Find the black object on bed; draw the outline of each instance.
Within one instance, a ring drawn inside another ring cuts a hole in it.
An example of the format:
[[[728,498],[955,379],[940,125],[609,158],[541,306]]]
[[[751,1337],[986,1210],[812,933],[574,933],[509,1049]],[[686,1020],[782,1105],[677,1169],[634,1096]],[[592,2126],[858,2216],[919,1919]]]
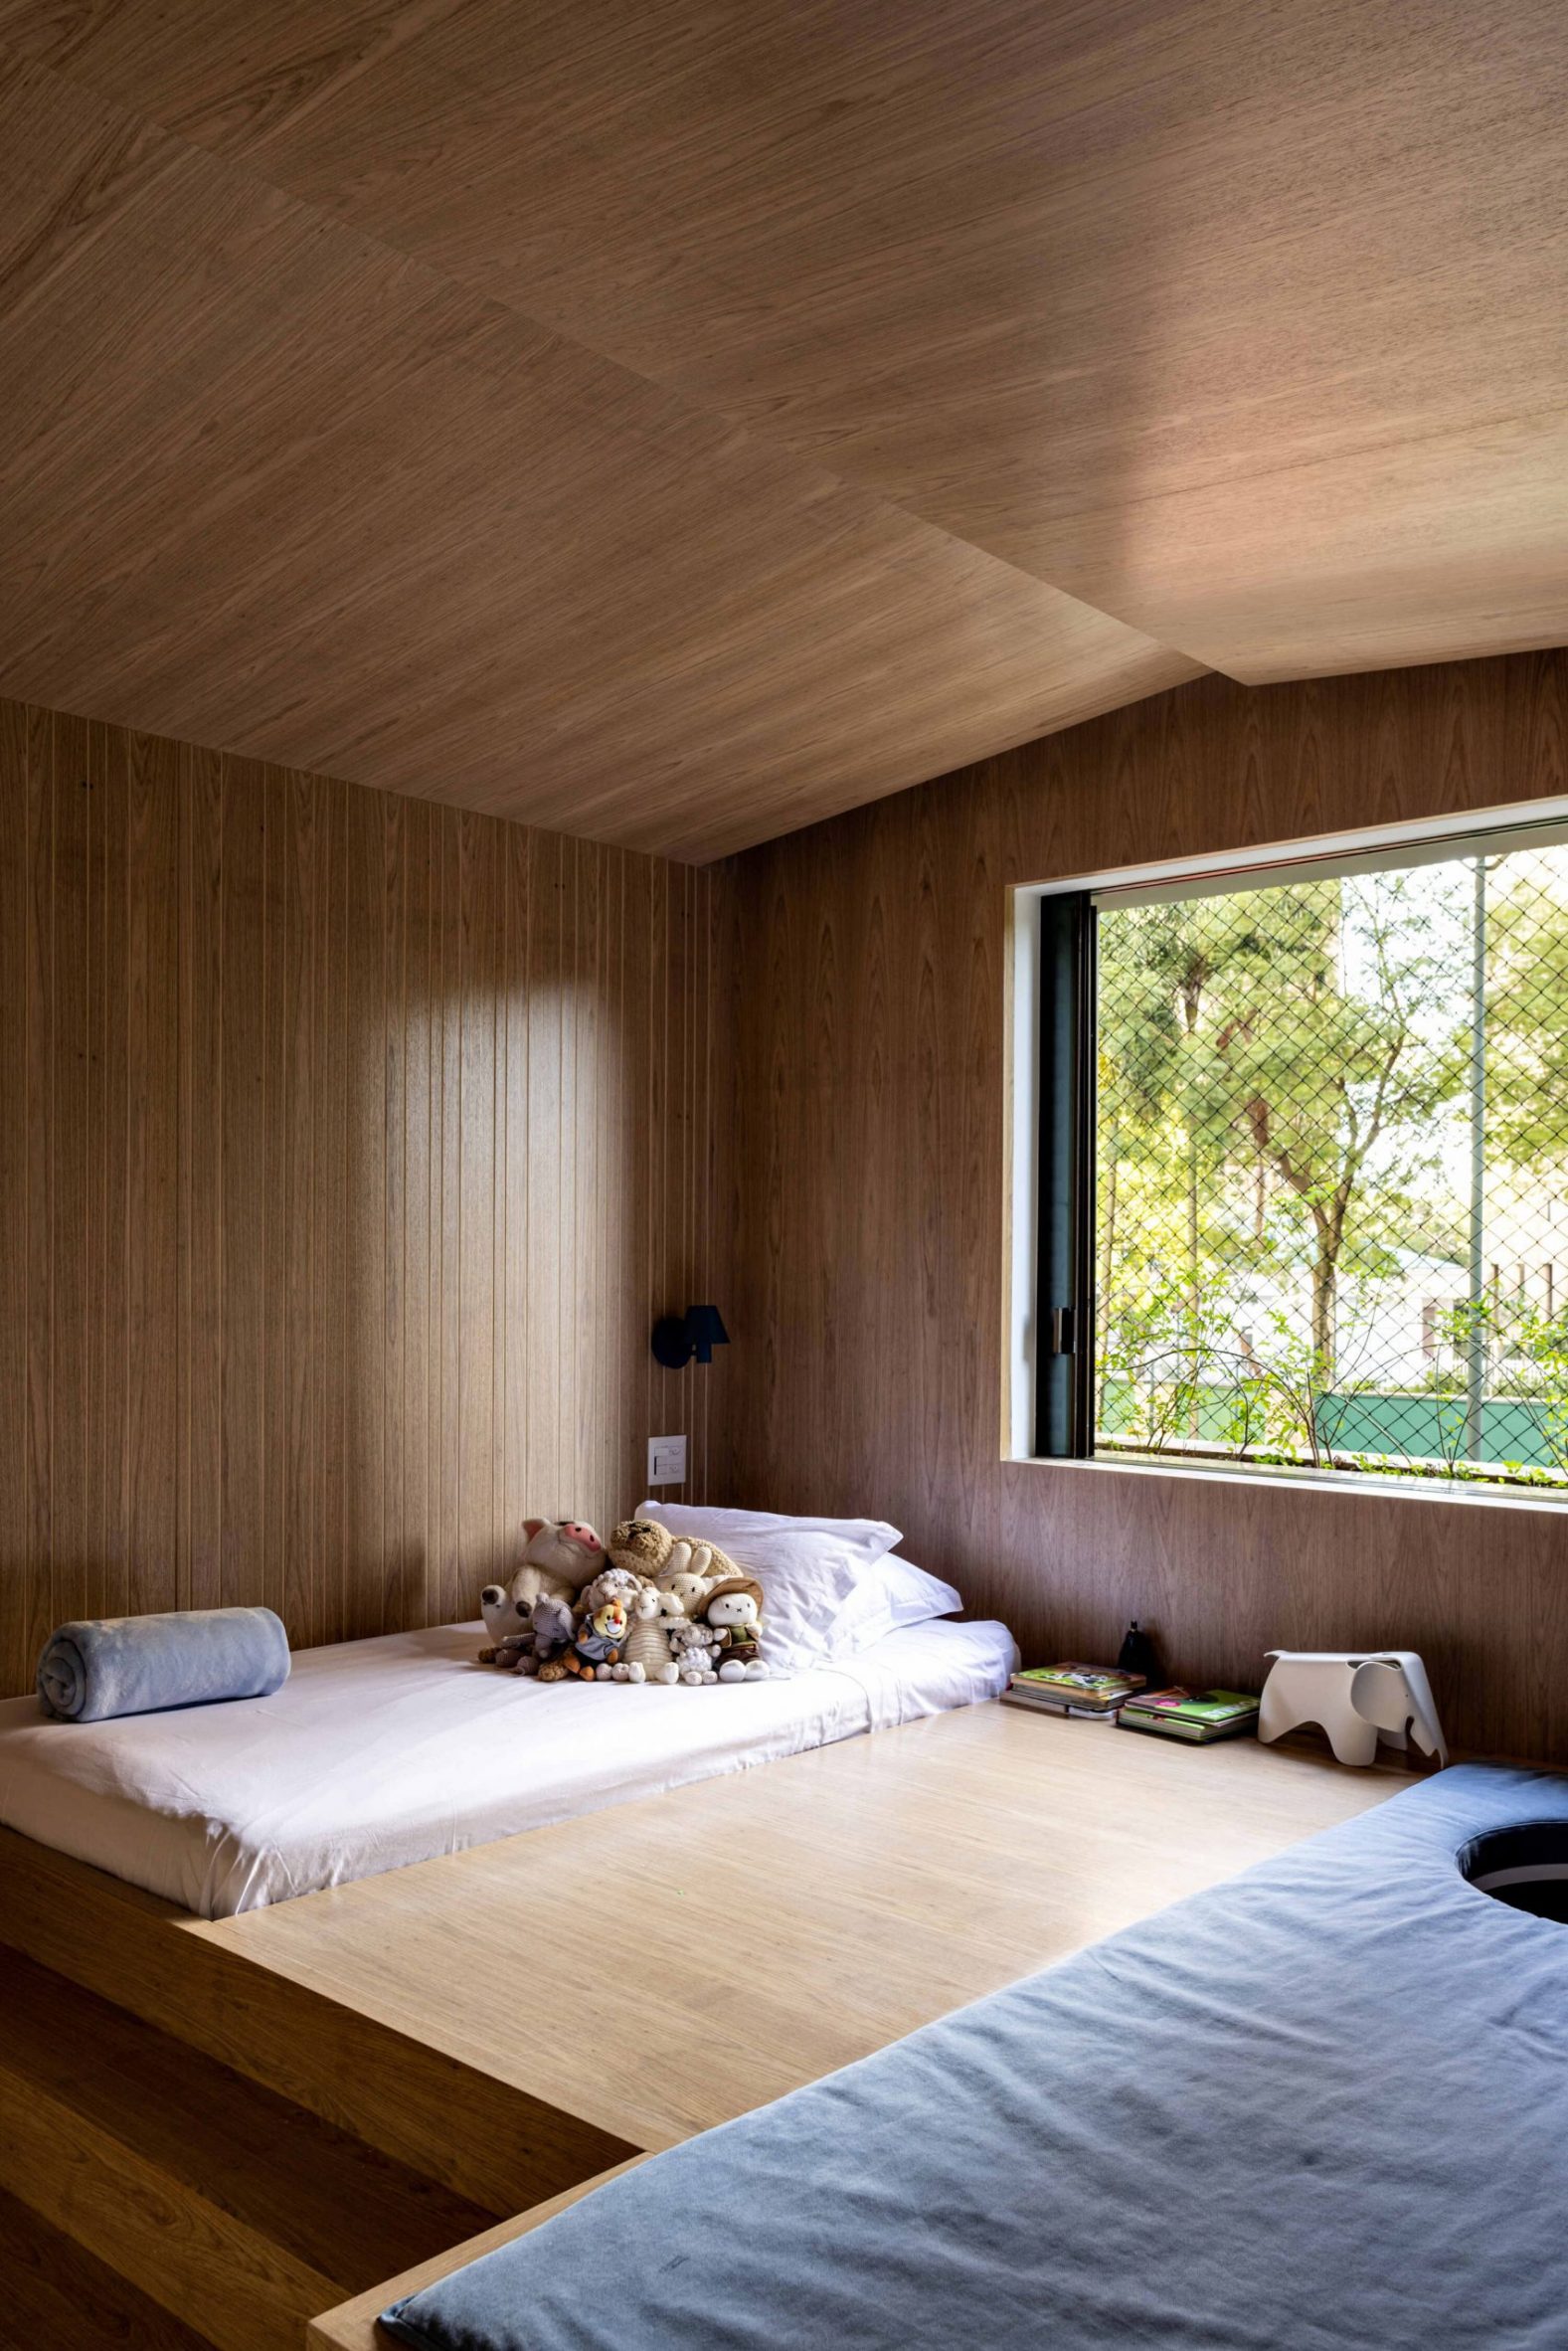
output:
[[[434,2351],[867,2351],[1179,2346],[1190,2351],[1559,2351],[1568,2341],[1568,1928],[1497,1901],[1464,1874],[1481,1841],[1498,1830],[1545,1826],[1568,1853],[1568,1782],[1543,1774],[1465,1765],[782,2101],[658,2156],[528,2235],[398,2305],[386,2320],[396,2337]]]

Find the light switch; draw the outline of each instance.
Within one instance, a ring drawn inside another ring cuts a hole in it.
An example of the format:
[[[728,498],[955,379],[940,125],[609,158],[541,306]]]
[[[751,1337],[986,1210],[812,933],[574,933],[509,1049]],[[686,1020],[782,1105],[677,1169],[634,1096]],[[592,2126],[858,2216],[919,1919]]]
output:
[[[648,1484],[650,1488],[684,1484],[687,1476],[687,1440],[684,1435],[653,1437],[648,1441]]]

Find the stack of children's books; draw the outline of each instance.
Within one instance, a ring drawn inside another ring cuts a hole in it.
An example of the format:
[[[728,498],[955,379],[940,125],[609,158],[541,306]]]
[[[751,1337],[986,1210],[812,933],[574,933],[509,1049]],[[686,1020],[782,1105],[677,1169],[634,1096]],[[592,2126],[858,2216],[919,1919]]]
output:
[[[1220,1689],[1192,1691],[1176,1686],[1158,1691],[1133,1694],[1119,1711],[1120,1726],[1200,1744],[1255,1732],[1261,1704],[1257,1697]]]
[[[1013,1675],[1000,1703],[1041,1713],[1114,1722],[1122,1706],[1143,1687],[1144,1676],[1069,1661],[1053,1666],[1028,1669]]]

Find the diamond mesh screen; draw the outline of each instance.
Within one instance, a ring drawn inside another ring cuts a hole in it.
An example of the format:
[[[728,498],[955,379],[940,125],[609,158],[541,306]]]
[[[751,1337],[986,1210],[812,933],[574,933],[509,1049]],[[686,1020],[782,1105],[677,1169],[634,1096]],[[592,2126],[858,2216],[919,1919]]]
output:
[[[1464,1477],[1568,1487],[1568,847],[1531,846],[1367,874],[1318,877],[1177,902],[1106,906],[1099,916],[1095,1449],[1312,1465],[1404,1476]]]

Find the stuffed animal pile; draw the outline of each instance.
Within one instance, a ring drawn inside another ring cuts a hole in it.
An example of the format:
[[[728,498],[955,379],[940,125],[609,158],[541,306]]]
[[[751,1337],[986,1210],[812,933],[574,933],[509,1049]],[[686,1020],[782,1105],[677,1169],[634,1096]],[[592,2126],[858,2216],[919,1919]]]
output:
[[[762,1585],[716,1545],[673,1537],[665,1527],[646,1519],[621,1522],[606,1546],[591,1527],[579,1522],[528,1520],[522,1564],[509,1585],[486,1586],[480,1600],[490,1641],[479,1660],[550,1682],[568,1678],[675,1686],[766,1679],[771,1671],[761,1653],[763,1598]]]

